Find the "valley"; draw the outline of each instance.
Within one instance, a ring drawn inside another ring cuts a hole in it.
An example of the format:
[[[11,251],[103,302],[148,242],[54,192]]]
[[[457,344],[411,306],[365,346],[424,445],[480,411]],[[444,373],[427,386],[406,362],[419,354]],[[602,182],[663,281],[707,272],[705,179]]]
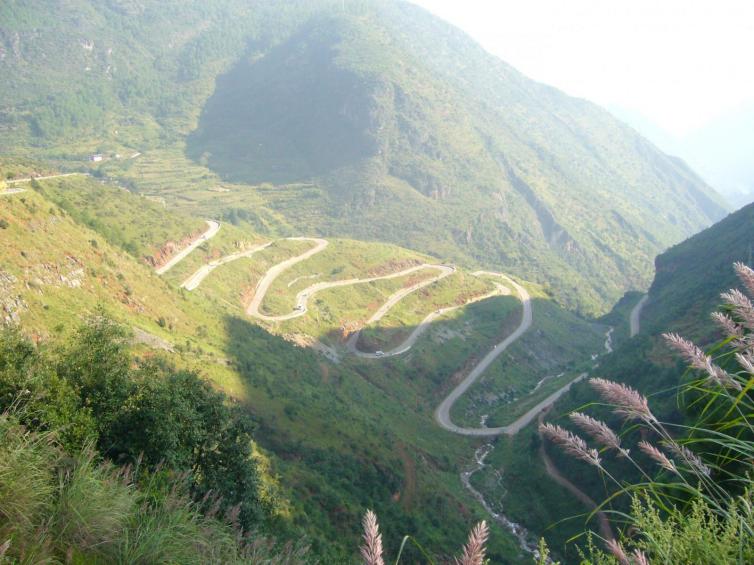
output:
[[[10,499],[15,518],[0,511],[0,563],[208,563],[309,565],[600,563],[680,563],[678,550],[702,553],[736,529],[722,519],[752,505],[750,483],[709,447],[693,446],[695,426],[719,419],[718,438],[732,428],[745,446],[739,464],[754,457],[752,429],[718,418],[729,400],[751,411],[753,304],[742,294],[720,295],[740,282],[753,293],[754,204],[731,214],[724,199],[681,159],[664,153],[602,107],[526,76],[489,52],[464,32],[408,0],[89,0],[10,2],[0,3],[0,285],[0,509]],[[685,481],[657,512],[640,506],[677,477]],[[714,492],[700,497],[685,473],[702,469]],[[683,362],[670,355],[664,332],[676,332],[697,344],[674,338]],[[717,504],[712,518],[687,511],[712,500]],[[720,478],[728,472],[742,482],[741,490]]]
[[[134,328],[137,350],[160,352],[185,367],[201,366],[207,377],[236,399],[247,403],[266,426],[284,417],[291,432],[307,421],[300,433],[311,433],[314,420],[329,428],[328,417],[317,407],[321,400],[306,408],[297,401],[307,382],[266,381],[252,384],[232,359],[243,343],[227,342],[225,325],[247,333],[253,327],[242,316],[261,325],[268,335],[285,337],[278,346],[291,353],[302,346],[312,352],[304,365],[343,386],[357,375],[369,375],[364,384],[387,392],[390,402],[374,399],[374,417],[387,424],[402,442],[410,442],[434,457],[450,457],[463,465],[470,447],[464,442],[448,441],[447,432],[433,422],[433,411],[442,402],[435,387],[451,374],[466,371],[505,352],[500,342],[514,342],[522,321],[537,317],[519,301],[541,295],[537,287],[497,273],[470,271],[413,252],[357,242],[296,237],[269,239],[224,222],[196,220],[164,210],[159,205],[88,176],[35,180],[28,191],[9,196],[4,214],[12,223],[4,233],[3,272],[17,282],[31,280],[26,261],[49,265],[57,272],[67,260],[83,266],[74,285],[56,289],[26,281],[27,289],[15,283],[2,297],[5,311],[17,302],[22,307],[13,314],[30,330],[54,327],[66,333],[66,311],[76,311],[80,317],[103,302],[111,313]],[[454,463],[445,470],[448,492],[462,498]],[[546,404],[549,388],[536,386],[539,376],[530,378],[531,398]],[[152,243],[142,238],[144,233],[164,234],[176,244]],[[66,260],[49,242],[62,238],[68,242]],[[361,397],[372,392],[342,389],[334,397]],[[395,344],[379,355],[371,343]],[[318,410],[318,417],[302,419],[301,411]],[[98,281],[109,275],[118,284],[94,282],[95,272]],[[65,213],[76,202],[76,217]],[[402,409],[408,399],[415,414]],[[140,250],[152,250],[156,255],[142,255]],[[255,362],[258,372],[267,360]],[[428,484],[422,479],[414,490]],[[563,354],[552,361],[565,362]],[[391,337],[383,342],[382,331]]]

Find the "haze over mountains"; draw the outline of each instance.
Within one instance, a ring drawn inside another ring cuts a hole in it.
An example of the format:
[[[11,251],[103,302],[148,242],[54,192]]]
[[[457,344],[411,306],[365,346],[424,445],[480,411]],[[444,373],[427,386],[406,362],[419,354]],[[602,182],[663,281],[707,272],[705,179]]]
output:
[[[667,153],[681,157],[727,200],[736,209],[754,200],[754,104],[750,103],[732,111],[728,111],[711,122],[682,136],[675,136],[669,133],[636,112],[614,107],[609,109]]]
[[[3,72],[12,79],[3,86],[5,143],[49,146],[86,135],[128,143],[137,151],[147,138],[158,145],[189,132],[187,155],[229,181],[253,186],[269,182],[287,189],[263,194],[264,204],[300,228],[327,234],[388,240],[458,261],[503,266],[522,276],[548,284],[561,302],[584,312],[602,312],[626,290],[648,285],[653,255],[724,215],[725,208],[717,194],[679,160],[666,156],[597,106],[532,81],[485,52],[460,31],[406,2],[286,3],[287,11],[279,11],[266,2],[248,5],[230,0],[205,5],[181,3],[180,17],[173,18],[168,5],[76,1],[74,11],[49,2],[42,19],[34,9],[13,2],[5,6]],[[317,188],[307,192],[297,187],[303,183]]]

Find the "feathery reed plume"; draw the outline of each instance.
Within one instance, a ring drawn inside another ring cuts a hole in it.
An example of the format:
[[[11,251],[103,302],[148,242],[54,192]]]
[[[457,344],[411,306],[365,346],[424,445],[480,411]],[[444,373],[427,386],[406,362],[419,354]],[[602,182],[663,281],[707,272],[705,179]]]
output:
[[[741,390],[741,385],[735,378],[720,367],[714,364],[711,358],[702,351],[699,347],[675,333],[665,333],[663,336],[667,343],[674,349],[689,363],[692,368],[705,371],[713,382],[723,387]]]
[[[455,559],[455,565],[483,565],[485,556],[485,545],[487,541],[489,533],[486,521],[482,521],[473,528],[469,535],[467,543],[464,547],[463,553],[460,559]]]
[[[726,314],[719,312],[714,312],[711,316],[713,320],[723,331],[728,338],[731,338],[738,344],[745,334],[742,327]]]
[[[661,443],[671,451],[686,462],[696,471],[708,477],[711,475],[711,469],[701,460],[702,459],[686,447],[673,441],[665,441]]]
[[[734,268],[739,278],[745,286],[750,294],[754,297],[754,270],[753,270],[742,262],[734,262]]]
[[[622,565],[630,565],[630,562],[622,546],[618,541],[614,539],[609,539],[606,543],[607,548],[619,562]]]
[[[614,406],[614,412],[619,415],[623,416],[627,419],[641,419],[651,423],[656,422],[656,419],[649,409],[647,399],[637,391],[626,385],[599,378],[592,378],[590,381],[591,386],[601,395],[604,400]]]
[[[11,539],[9,539],[3,543],[0,547],[0,559],[4,557],[4,556],[10,547],[11,543]]]
[[[541,434],[560,447],[567,453],[595,466],[600,467],[600,459],[596,449],[590,449],[582,438],[557,425],[547,423],[539,425],[539,430]]]
[[[746,371],[750,373],[754,373],[754,362],[753,362],[750,354],[746,354],[736,353],[735,357],[738,362]]]
[[[697,346],[690,341],[683,338],[679,335],[675,333],[664,333],[662,335],[668,345],[677,351],[686,362],[690,364],[693,368],[706,371],[708,366],[711,362],[710,358]]]
[[[754,305],[748,297],[739,290],[733,289],[725,293],[721,293],[721,297],[733,308],[734,313],[740,318],[744,326],[750,330],[754,330]]]
[[[634,561],[634,565],[649,565],[649,561],[645,554],[639,549],[635,549],[633,553]]]
[[[364,543],[361,548],[361,555],[363,559],[363,565],[384,565],[382,543],[382,537],[379,531],[379,527],[376,514],[372,510],[368,510],[363,517],[362,525],[364,530],[363,537]]]
[[[707,369],[707,372],[711,380],[720,386],[733,389],[737,391],[742,391],[742,385],[730,374],[719,366],[710,363]]]
[[[642,440],[638,444],[640,450],[646,454],[663,468],[677,474],[679,474],[674,462],[671,460],[663,453],[659,449],[647,442]]]
[[[588,434],[597,442],[605,447],[617,450],[623,454],[627,454],[626,450],[622,449],[620,445],[620,439],[614,431],[605,423],[580,412],[574,412],[569,415],[571,421]]]

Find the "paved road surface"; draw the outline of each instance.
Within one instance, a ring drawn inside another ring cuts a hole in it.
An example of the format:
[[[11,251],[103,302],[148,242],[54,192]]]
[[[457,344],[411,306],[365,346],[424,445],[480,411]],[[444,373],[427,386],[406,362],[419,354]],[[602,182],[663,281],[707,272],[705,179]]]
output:
[[[546,399],[509,426],[494,428],[465,428],[453,424],[450,417],[450,411],[455,402],[473,385],[484,372],[505,350],[528,330],[532,323],[532,315],[531,300],[527,291],[510,278],[500,273],[479,272],[474,274],[487,274],[501,277],[509,282],[514,288],[521,299],[523,307],[523,315],[520,323],[516,330],[495,346],[450,393],[442,402],[435,412],[435,419],[440,426],[449,431],[463,435],[474,436],[492,436],[506,433],[512,435],[534,418],[551,397]],[[520,422],[524,421],[531,413],[531,418],[522,424]]]
[[[647,302],[649,297],[646,293],[635,306],[630,313],[630,337],[634,337],[636,335],[640,332],[640,320],[641,312]]]
[[[45,176],[31,177],[15,179],[10,179],[5,182],[10,183],[8,184],[29,182],[33,179],[38,181],[74,176],[88,176],[88,173],[75,172],[71,173],[60,174]]]
[[[0,192],[0,196],[9,196],[15,194],[22,193],[26,191],[26,189],[12,188],[11,188],[4,191]]]
[[[214,270],[218,267],[239,259],[249,257],[262,250],[270,246],[274,242],[267,242],[267,243],[256,245],[244,251],[229,255],[213,261],[202,266],[181,284],[181,288],[192,291],[199,287],[206,277]]]
[[[215,236],[220,229],[220,223],[213,220],[206,220],[209,229],[185,248],[175,255],[164,265],[156,269],[157,274],[161,275],[167,272],[186,257],[198,247]]]
[[[455,272],[454,266],[423,264],[390,274],[362,279],[358,278],[316,283],[297,293],[295,309],[287,314],[273,316],[260,313],[260,307],[269,289],[278,276],[296,264],[309,258],[325,249],[329,243],[325,239],[301,237],[286,239],[313,242],[314,246],[305,252],[275,265],[266,272],[257,284],[253,298],[247,309],[247,315],[267,321],[286,321],[306,314],[309,299],[319,292],[333,288],[401,277],[425,269],[435,269],[441,271],[438,275],[396,292],[371,316],[367,323],[376,322],[401,300],[413,292],[440,280]],[[503,434],[514,435],[536,418],[543,410],[550,406],[569,390],[573,383],[578,382],[588,375],[583,373],[569,383],[545,398],[508,426],[493,428],[466,428],[453,424],[450,418],[450,411],[453,405],[503,352],[529,329],[532,323],[531,300],[527,290],[502,273],[478,271],[473,276],[491,276],[503,279],[513,286],[522,301],[523,309],[522,319],[516,330],[493,348],[442,402],[435,412],[435,417],[439,425],[448,431],[469,436],[494,436]],[[431,313],[420,323],[403,343],[382,355],[361,351],[357,349],[358,333],[354,334],[347,344],[350,351],[358,356],[368,358],[389,357],[407,352],[434,319],[454,309],[503,293],[505,287],[499,286],[497,291],[472,299],[463,305],[447,307]],[[244,257],[248,257],[272,244],[268,242],[238,253],[226,256],[203,266],[182,283],[182,287],[191,290],[196,289],[213,270],[220,266]],[[209,229],[204,235],[174,257],[157,272],[164,273],[183,259],[202,243],[215,235],[221,226],[216,222],[208,221]],[[610,349],[609,336],[605,347]]]
[[[255,294],[251,302],[247,308],[247,314],[253,317],[269,321],[278,321],[297,317],[298,312],[294,311],[290,317],[285,317],[267,316],[258,311],[260,306],[270,287],[277,277],[292,266],[324,250],[328,245],[328,241],[320,238],[311,238],[301,237],[299,238],[287,238],[291,240],[304,241],[310,241],[316,244],[312,248],[302,254],[291,258],[276,265],[269,269],[256,285]]]
[[[431,323],[438,318],[449,312],[492,297],[497,296],[504,295],[507,289],[499,285],[495,285],[499,287],[495,291],[476,297],[470,299],[463,304],[442,308],[430,313],[418,324],[407,338],[403,342],[392,349],[383,353],[383,355],[378,355],[373,352],[366,352],[358,349],[358,341],[361,331],[356,332],[348,339],[347,346],[350,352],[362,358],[369,358],[388,357],[398,355],[405,353],[411,349],[421,335],[429,328]],[[367,324],[373,323],[382,318],[389,308],[389,307],[378,317],[372,316]],[[435,281],[429,279],[428,284]]]
[[[247,309],[247,314],[253,317],[267,321],[285,321],[305,315],[308,310],[308,300],[318,293],[328,289],[359,284],[364,284],[380,280],[387,280],[402,277],[418,271],[430,268],[449,270],[445,276],[453,272],[452,268],[444,266],[425,264],[418,265],[390,274],[361,279],[357,278],[317,283],[304,289],[297,294],[294,310],[287,314],[273,316],[264,314],[259,311],[260,304],[273,281],[281,273],[291,265],[287,265],[282,269],[277,269],[286,262],[273,267],[268,271],[258,285],[252,302]],[[303,255],[294,258],[296,263],[302,260]],[[409,293],[403,293],[398,299],[405,297]],[[438,281],[442,276],[435,277]],[[422,284],[413,287],[426,286]]]

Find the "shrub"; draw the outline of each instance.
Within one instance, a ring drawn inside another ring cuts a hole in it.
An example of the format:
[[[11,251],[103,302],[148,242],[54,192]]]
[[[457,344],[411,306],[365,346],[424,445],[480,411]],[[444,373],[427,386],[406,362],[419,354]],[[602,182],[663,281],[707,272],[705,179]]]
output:
[[[207,511],[214,505],[224,511],[235,507],[239,524],[246,530],[261,522],[271,501],[261,502],[258,470],[252,454],[253,425],[250,417],[242,407],[229,405],[224,395],[215,391],[195,373],[177,370],[162,360],[135,361],[129,353],[129,332],[99,312],[78,330],[69,344],[57,348],[55,356],[40,351],[15,329],[0,330],[0,410],[19,408],[18,421],[35,431],[57,430],[58,441],[69,451],[78,452],[94,445],[100,454],[123,466],[140,462],[148,470],[163,468],[174,473],[188,473],[187,483],[197,500],[212,495],[214,499],[203,506]]]
[[[56,432],[34,433],[22,427],[15,411],[0,414],[0,539],[7,540],[0,547],[0,562],[128,563],[133,564],[174,563],[202,565],[207,563],[292,565],[306,562],[306,547],[281,545],[260,536],[242,535],[232,524],[211,516],[202,515],[196,503],[186,496],[180,476],[161,480],[160,476],[140,471],[120,470],[105,462],[100,462],[92,449],[86,448],[77,454],[66,453],[56,439]]]

